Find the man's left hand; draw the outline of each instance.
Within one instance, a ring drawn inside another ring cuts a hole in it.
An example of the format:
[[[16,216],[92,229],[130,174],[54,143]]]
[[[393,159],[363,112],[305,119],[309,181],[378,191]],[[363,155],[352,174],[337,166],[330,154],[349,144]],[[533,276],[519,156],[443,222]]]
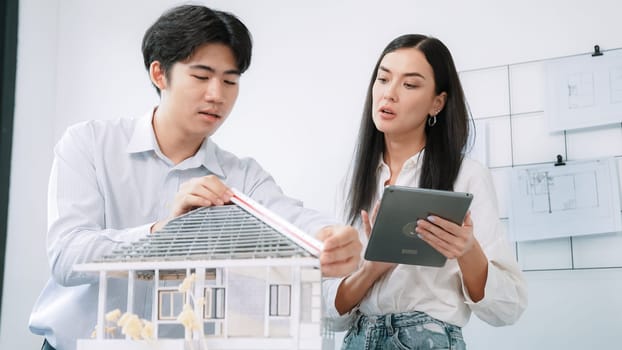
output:
[[[362,246],[357,230],[350,226],[329,226],[322,229],[316,236],[318,239],[322,240],[324,244],[324,248],[320,255],[320,260],[321,270],[324,277],[340,277],[347,276],[358,268],[360,262]]]

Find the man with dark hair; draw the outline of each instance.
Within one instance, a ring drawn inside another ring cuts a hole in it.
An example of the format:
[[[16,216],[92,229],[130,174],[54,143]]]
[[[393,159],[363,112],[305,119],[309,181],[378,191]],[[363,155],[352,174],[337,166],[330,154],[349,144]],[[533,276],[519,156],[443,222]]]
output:
[[[219,148],[210,138],[227,118],[237,98],[240,76],[250,65],[252,44],[248,28],[233,15],[202,6],[184,5],[165,12],[146,32],[142,44],[144,60],[150,78],[160,97],[159,105],[140,118],[109,121],[88,121],[70,127],[57,144],[49,185],[47,246],[52,275],[35,306],[30,321],[30,331],[45,337],[43,349],[74,350],[77,339],[89,337],[95,324],[98,287],[96,277],[73,271],[74,264],[88,262],[108,254],[121,245],[136,241],[161,228],[171,219],[200,206],[222,205],[230,201],[232,194],[230,188],[236,188],[307,232],[313,233],[324,242],[324,250],[320,256],[321,270],[325,276],[345,276],[356,268],[360,257],[361,245],[356,230],[351,227],[335,226],[335,220],[303,207],[301,202],[285,196],[269,174],[252,158],[241,159]],[[124,305],[127,288],[123,281],[111,279],[108,283],[107,307],[111,310]],[[149,291],[137,281],[135,295],[148,295]],[[150,306],[137,304],[135,311],[150,310]]]

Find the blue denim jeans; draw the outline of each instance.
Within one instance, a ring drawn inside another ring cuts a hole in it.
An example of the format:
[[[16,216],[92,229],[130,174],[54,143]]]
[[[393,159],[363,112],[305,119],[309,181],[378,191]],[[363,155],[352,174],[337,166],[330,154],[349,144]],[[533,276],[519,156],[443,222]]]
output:
[[[402,313],[373,316],[359,315],[345,336],[342,350],[410,350],[433,349],[465,350],[466,346],[462,336],[461,328],[435,319],[423,312],[408,312]]]

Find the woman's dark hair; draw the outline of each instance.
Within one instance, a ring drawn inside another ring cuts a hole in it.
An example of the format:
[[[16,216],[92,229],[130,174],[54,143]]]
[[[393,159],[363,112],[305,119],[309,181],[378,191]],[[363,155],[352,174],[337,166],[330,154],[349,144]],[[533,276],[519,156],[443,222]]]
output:
[[[384,134],[376,128],[372,118],[372,90],[381,61],[388,53],[405,48],[415,48],[422,52],[433,69],[436,95],[445,92],[447,96],[445,106],[437,116],[437,123],[432,127],[425,125],[426,141],[419,183],[419,187],[433,189],[452,190],[464,156],[463,154],[468,137],[468,114],[463,91],[452,57],[447,47],[438,39],[424,35],[408,34],[399,37],[390,42],[383,51],[376,64],[369,85],[356,146],[345,210],[350,223],[354,224],[359,217],[361,210],[369,210],[376,192],[377,180],[377,168],[385,146]]]
[[[165,12],[146,30],[142,43],[142,48],[144,64],[147,70],[152,62],[159,61],[167,77],[173,64],[188,58],[203,44],[212,43],[221,43],[230,47],[236,59],[236,63],[240,74],[247,70],[251,62],[252,42],[251,36],[246,26],[236,17],[229,13],[211,9],[204,6],[194,5],[181,5]],[[159,95],[161,91],[156,87]]]

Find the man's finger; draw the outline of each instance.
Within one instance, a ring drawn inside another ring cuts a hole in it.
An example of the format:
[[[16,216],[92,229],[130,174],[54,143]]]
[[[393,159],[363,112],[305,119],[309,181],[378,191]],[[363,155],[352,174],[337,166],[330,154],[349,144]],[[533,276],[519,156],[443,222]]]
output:
[[[229,202],[233,194],[231,190],[217,177],[213,175],[208,175],[200,178],[200,184],[219,198],[224,202]]]
[[[321,264],[321,272],[324,277],[342,277],[348,275],[354,271],[358,266],[358,259],[352,257],[351,259],[334,263]]]
[[[334,228],[333,226],[328,226],[323,228],[316,234],[316,238],[320,240],[320,241],[324,241],[331,236],[332,236]]]
[[[358,235],[356,230],[353,227],[349,226],[345,227],[334,228],[333,234],[324,241],[324,250],[328,251],[342,247],[348,245],[354,241],[358,240]]]
[[[346,261],[356,256],[360,255],[360,251],[354,243],[350,243],[349,245],[343,246],[338,249],[336,249],[329,251],[323,251],[320,256],[320,263],[324,264],[328,264],[337,263],[342,261]]]

